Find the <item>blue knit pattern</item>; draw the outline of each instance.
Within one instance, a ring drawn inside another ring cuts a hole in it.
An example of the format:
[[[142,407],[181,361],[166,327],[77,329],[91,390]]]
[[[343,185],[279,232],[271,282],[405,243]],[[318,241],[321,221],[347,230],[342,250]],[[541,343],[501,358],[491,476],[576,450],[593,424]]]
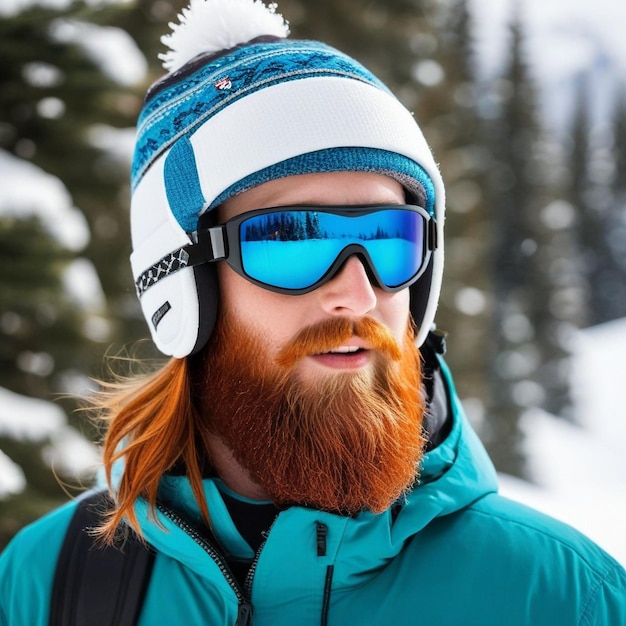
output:
[[[164,166],[164,181],[168,203],[173,214],[176,219],[186,232],[191,232],[196,230],[198,216],[204,207],[205,201],[201,188],[192,145],[187,136],[176,142],[166,158]]]
[[[333,76],[355,79],[389,91],[379,80],[366,69],[348,56],[320,42],[280,40],[280,42],[262,43],[243,46],[206,64],[193,73],[159,92],[147,102],[139,118],[137,139],[132,167],[131,184],[133,190],[154,161],[178,139],[191,134],[210,117],[237,100],[274,84],[310,77]]]
[[[413,160],[400,154],[380,149],[361,147],[344,147],[342,148],[332,148],[299,155],[263,169],[244,178],[229,187],[212,202],[208,209],[212,209],[236,194],[271,180],[300,174],[345,171],[355,171],[382,174],[397,180],[406,188],[415,191],[420,185],[425,196],[425,209],[434,217],[435,190],[432,180],[423,168]]]

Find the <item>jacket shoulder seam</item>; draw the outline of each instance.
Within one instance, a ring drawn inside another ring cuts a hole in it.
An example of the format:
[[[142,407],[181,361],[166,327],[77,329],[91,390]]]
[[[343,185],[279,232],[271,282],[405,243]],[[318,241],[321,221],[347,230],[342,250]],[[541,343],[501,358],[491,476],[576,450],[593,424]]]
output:
[[[596,563],[589,561],[573,543],[555,533],[545,530],[523,520],[515,519],[507,515],[504,515],[496,511],[484,511],[477,507],[476,505],[492,494],[486,494],[466,508],[476,514],[488,517],[496,518],[510,524],[522,527],[537,534],[542,535],[569,550],[597,576],[604,580],[611,572],[616,570],[620,567],[618,563],[614,561],[612,557],[606,553],[590,539],[573,527],[546,514],[541,514],[574,531],[585,541],[595,546],[601,553],[606,555],[603,560],[604,568],[599,568]]]

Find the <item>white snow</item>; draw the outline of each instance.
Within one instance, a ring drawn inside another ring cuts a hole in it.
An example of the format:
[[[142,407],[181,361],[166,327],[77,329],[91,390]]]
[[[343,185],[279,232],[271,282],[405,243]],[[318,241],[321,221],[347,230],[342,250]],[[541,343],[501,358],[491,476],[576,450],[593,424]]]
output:
[[[65,414],[59,407],[50,402],[21,395],[0,387],[0,435],[22,441],[28,441],[37,442],[42,441],[61,428],[66,422]]]
[[[581,530],[626,566],[626,407],[623,396],[626,377],[626,319],[584,330],[578,334],[573,372],[573,388],[575,392],[577,425],[539,411],[528,411],[522,423],[529,468],[534,485],[506,476],[501,476],[502,493],[532,506]]]
[[[623,36],[623,26],[626,21],[626,3],[614,0],[595,0],[592,7],[586,0],[523,0],[520,4],[520,17],[527,34],[528,48],[536,73],[552,80],[588,69],[603,55],[612,60],[620,70],[626,70],[626,42]],[[514,13],[515,0],[470,0],[470,8],[475,28],[475,39],[480,65],[487,74],[501,70],[503,62],[507,57],[508,28]]]
[[[0,449],[0,501],[11,495],[21,493],[25,488],[27,483],[22,469],[15,463]]]
[[[136,132],[135,128],[125,128],[121,129],[112,127],[104,124],[94,124],[88,131],[87,139],[95,147],[108,152],[116,161],[120,162],[129,167],[131,163],[136,136]]]
[[[47,173],[28,161],[17,157],[0,149],[0,215],[23,218],[30,215],[36,215],[41,219],[44,226],[61,244],[72,250],[80,250],[87,244],[90,235],[83,213],[73,206],[70,194],[59,179]],[[66,290],[85,310],[95,313],[102,312],[105,306],[105,299],[96,270],[90,262],[83,258],[78,258],[68,265],[64,273],[64,285]]]
[[[97,448],[75,429],[66,425],[52,434],[50,444],[44,447],[42,454],[44,459],[54,471],[66,475],[77,475],[85,473],[94,474],[100,465],[100,456]]]
[[[145,57],[129,34],[120,28],[96,25],[71,19],[57,19],[50,24],[50,32],[57,41],[64,43],[74,43],[80,45],[91,58],[95,62],[100,65],[103,72],[111,79],[122,85],[131,86],[142,80],[149,68]]]
[[[103,72],[111,79],[124,86],[132,86],[144,78],[148,68],[147,61],[131,36],[125,31],[119,28],[88,23],[75,19],[55,19],[50,24],[50,34],[59,42],[76,44],[81,46],[92,60],[101,66]],[[10,18],[29,8],[36,6],[56,10],[62,10],[70,7],[73,0],[3,0],[0,4],[0,18]],[[95,8],[115,4],[130,4],[134,0],[86,0],[87,5]]]
[[[35,215],[41,219],[44,226],[60,243],[73,250],[81,250],[89,240],[89,230],[85,219],[81,211],[74,207],[68,190],[58,178],[46,172],[32,163],[0,149],[0,215],[20,217]]]
[[[84,320],[82,331],[85,336],[94,341],[101,342],[110,341],[112,329],[111,321],[107,316],[106,298],[98,275],[95,266],[87,259],[80,257],[70,262],[63,272],[63,282],[64,290],[74,304],[87,314]]]
[[[66,268],[63,275],[63,282],[66,293],[84,310],[89,312],[100,313],[104,311],[106,307],[106,299],[96,270],[92,262],[87,259],[81,257],[73,260]]]

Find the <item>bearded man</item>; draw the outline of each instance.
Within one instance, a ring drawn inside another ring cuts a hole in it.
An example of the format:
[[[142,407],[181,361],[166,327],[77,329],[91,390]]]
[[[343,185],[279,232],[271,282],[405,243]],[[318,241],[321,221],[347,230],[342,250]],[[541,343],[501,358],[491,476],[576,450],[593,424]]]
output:
[[[84,503],[71,503],[19,533],[0,560],[0,625],[80,624],[315,626],[410,624],[420,625],[541,626],[593,624],[626,625],[626,573],[615,561],[575,530],[498,495],[495,471],[464,416],[432,328],[443,269],[444,188],[436,164],[413,117],[378,79],[354,60],[320,42],[288,40],[286,25],[275,11],[254,0],[194,0],[168,39],[167,75],[149,90],[139,124],[132,176],[133,273],[142,308],[157,348],[173,358],[160,371],[104,394],[102,407],[109,424],[102,457],[111,504],[94,531],[100,543],[85,549],[75,536],[90,536],[75,520]],[[153,557],[147,578],[131,567],[119,571],[108,566],[111,551],[128,564],[134,545]],[[105,554],[98,571],[102,586],[79,592],[85,564]],[[123,595],[135,600],[132,614],[116,605]]]

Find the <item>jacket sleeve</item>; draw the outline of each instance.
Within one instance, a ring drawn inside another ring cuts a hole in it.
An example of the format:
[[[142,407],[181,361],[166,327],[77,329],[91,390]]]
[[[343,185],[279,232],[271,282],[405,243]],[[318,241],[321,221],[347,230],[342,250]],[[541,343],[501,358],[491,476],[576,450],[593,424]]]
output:
[[[585,611],[580,622],[581,626],[626,626],[626,570],[617,564],[602,581]]]

